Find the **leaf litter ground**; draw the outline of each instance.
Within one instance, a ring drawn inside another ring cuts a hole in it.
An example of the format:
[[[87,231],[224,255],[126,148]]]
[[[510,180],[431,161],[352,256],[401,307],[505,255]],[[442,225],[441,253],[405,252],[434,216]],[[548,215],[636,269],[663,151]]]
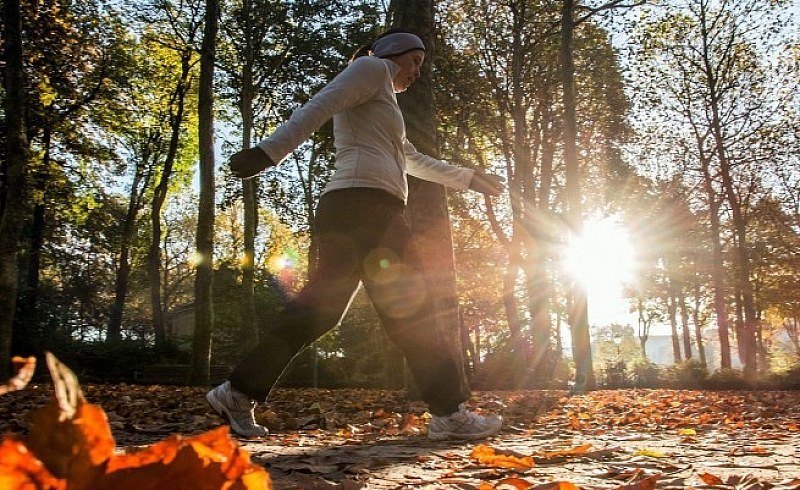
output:
[[[431,442],[424,435],[428,416],[424,404],[408,399],[403,392],[376,390],[279,389],[255,412],[259,421],[270,427],[271,435],[259,440],[239,439],[239,445],[250,453],[252,461],[266,468],[276,489],[395,488],[522,489],[536,488],[635,489],[661,488],[800,489],[800,392],[761,391],[615,390],[572,395],[561,391],[476,392],[470,404],[474,410],[501,413],[506,421],[503,432],[486,440],[470,442]],[[85,399],[105,409],[118,452],[151,445],[173,434],[198,435],[221,425],[220,419],[206,406],[203,389],[190,387],[121,385],[83,385]],[[25,435],[30,429],[28,414],[51,399],[51,384],[32,384],[23,390],[0,396],[0,431]]]

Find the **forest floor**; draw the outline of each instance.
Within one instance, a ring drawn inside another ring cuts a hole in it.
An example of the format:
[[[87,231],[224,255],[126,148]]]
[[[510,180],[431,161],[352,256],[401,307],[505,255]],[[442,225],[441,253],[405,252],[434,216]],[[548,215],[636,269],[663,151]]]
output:
[[[238,439],[239,445],[249,452],[252,461],[267,468],[276,489],[379,489],[420,488],[489,489],[572,488],[596,489],[705,488],[749,489],[786,488],[800,489],[800,392],[762,391],[608,390],[571,395],[560,391],[476,392],[470,403],[472,409],[502,414],[506,422],[500,434],[479,442],[431,442],[425,435],[427,414],[422,403],[408,400],[403,392],[370,390],[278,389],[269,402],[258,407],[257,419],[269,427],[271,434],[262,440]],[[203,389],[187,387],[124,385],[83,385],[87,400],[104,408],[119,451],[153,444],[172,434],[197,435],[223,423],[206,405]],[[29,429],[28,414],[52,398],[51,384],[30,384],[26,389],[0,396],[0,432],[25,435]]]

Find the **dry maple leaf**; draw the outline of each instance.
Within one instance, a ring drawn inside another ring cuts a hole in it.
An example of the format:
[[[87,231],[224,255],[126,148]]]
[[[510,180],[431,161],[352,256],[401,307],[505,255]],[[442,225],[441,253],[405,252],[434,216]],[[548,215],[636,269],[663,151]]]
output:
[[[66,482],[53,476],[45,467],[43,463],[31,455],[24,443],[11,437],[7,437],[0,444],[0,489],[21,489],[62,490],[66,490]]]
[[[537,455],[535,455],[544,459],[551,459],[555,458],[573,456],[577,456],[585,454],[588,450],[592,448],[592,444],[584,444],[566,450],[544,451]]]
[[[527,456],[520,457],[520,456],[498,453],[495,449],[485,445],[476,445],[470,453],[470,457],[476,460],[483,465],[491,467],[504,468],[527,469],[534,467],[533,457]]]
[[[710,473],[705,472],[698,475],[699,478],[705,483],[712,486],[721,485],[725,482],[719,477]]]
[[[264,470],[251,464],[248,454],[237,446],[230,438],[227,425],[201,435],[188,438],[173,436],[166,440],[134,453],[113,457],[107,462],[104,475],[87,488],[98,489],[137,489],[158,489],[166,482],[170,482],[169,488],[173,490],[186,489],[257,489],[270,488],[269,478]]]
[[[55,395],[51,403],[31,414],[31,434],[24,440],[9,438],[0,446],[2,477],[0,488],[15,490],[29,489],[109,490],[186,489],[239,489],[244,490],[271,489],[270,477],[263,468],[251,464],[248,454],[230,439],[227,426],[193,437],[175,436],[133,454],[115,455],[115,442],[111,434],[105,413],[100,407],[86,402],[74,373],[47,352],[47,363],[53,379]]]
[[[509,486],[513,487],[517,490],[529,490],[535,486],[534,483],[518,477],[510,477],[499,480],[495,485],[485,482],[483,482],[479,485],[477,490],[495,490],[502,486],[503,487]]]
[[[507,477],[509,478],[504,478],[498,481],[498,486],[505,485],[512,486],[518,490],[528,490],[534,487],[535,484],[527,480],[517,477]]]
[[[580,487],[573,483],[566,481],[556,481],[533,486],[527,490],[580,490]]]

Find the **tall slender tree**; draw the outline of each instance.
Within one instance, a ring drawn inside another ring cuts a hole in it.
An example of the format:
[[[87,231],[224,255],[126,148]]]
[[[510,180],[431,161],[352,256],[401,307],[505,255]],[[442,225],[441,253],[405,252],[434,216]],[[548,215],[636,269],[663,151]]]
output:
[[[121,328],[124,309],[129,287],[129,279],[131,271],[131,255],[139,218],[139,214],[144,205],[144,196],[154,171],[151,160],[152,152],[151,141],[146,141],[144,151],[132,158],[134,168],[129,190],[127,210],[121,224],[119,251],[117,257],[115,275],[114,298],[110,311],[106,332],[106,341],[110,343],[119,342],[122,338],[122,332]]]
[[[581,233],[583,216],[579,165],[577,149],[576,98],[575,90],[573,51],[573,41],[575,22],[575,0],[563,0],[561,22],[561,38],[560,55],[564,128],[563,129],[564,162],[566,171],[565,190],[568,221],[571,233],[578,237]],[[573,281],[571,288],[571,307],[569,321],[572,333],[574,358],[576,367],[575,388],[579,391],[593,389],[596,384],[592,364],[588,315],[588,306],[586,290],[577,281]]]
[[[22,25],[19,0],[4,0],[4,51],[5,73],[4,82],[5,95],[4,104],[5,118],[6,164],[4,170],[5,197],[0,218],[0,379],[8,379],[10,372],[11,340],[17,295],[17,282],[18,274],[17,253],[23,218],[25,214],[26,180],[26,172],[28,160],[28,147],[25,128],[25,76],[23,64]]]
[[[203,385],[209,383],[213,324],[213,313],[212,304],[215,199],[214,117],[213,81],[219,14],[219,0],[206,0],[203,38],[201,50],[201,65],[198,92],[198,108],[199,122],[198,126],[199,150],[200,197],[197,230],[197,269],[195,281],[195,326],[192,345],[192,357],[189,383]]]
[[[185,3],[179,11],[170,0],[155,0],[141,17],[150,27],[145,38],[150,42],[161,46],[165,53],[163,66],[167,72],[163,76],[165,83],[169,84],[161,98],[163,102],[159,110],[162,119],[160,141],[163,148],[157,162],[159,171],[155,173],[149,217],[151,228],[150,241],[147,254],[147,267],[150,285],[150,299],[152,322],[156,351],[163,352],[167,344],[167,310],[164,299],[162,274],[163,268],[163,251],[161,245],[163,238],[163,215],[170,190],[175,187],[175,178],[186,165],[181,165],[187,156],[194,156],[194,150],[187,150],[188,140],[193,140],[187,133],[191,128],[195,113],[189,105],[194,101],[192,89],[197,80],[197,59],[196,52],[201,33],[202,21],[201,1],[197,0]]]
[[[243,293],[241,310],[242,326],[242,339],[246,345],[257,345],[259,336],[256,320],[255,293],[255,243],[258,227],[258,176],[254,178],[242,181],[242,193],[244,208],[244,255],[242,263],[242,287]],[[242,10],[245,14],[244,31],[244,43],[242,54],[241,92],[240,109],[242,117],[242,149],[249,148],[252,144],[253,138],[252,134],[254,120],[253,109],[253,100],[255,96],[255,89],[253,75],[257,47],[252,16],[248,15],[252,8],[252,0],[242,0]]]

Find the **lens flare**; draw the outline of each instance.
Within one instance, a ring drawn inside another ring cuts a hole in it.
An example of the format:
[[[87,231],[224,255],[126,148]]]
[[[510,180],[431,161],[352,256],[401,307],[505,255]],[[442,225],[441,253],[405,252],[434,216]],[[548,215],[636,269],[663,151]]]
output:
[[[573,237],[565,248],[562,258],[564,270],[590,292],[597,292],[605,290],[619,290],[633,279],[635,267],[635,252],[629,232],[617,221],[613,217],[600,220],[587,222],[581,235]]]

